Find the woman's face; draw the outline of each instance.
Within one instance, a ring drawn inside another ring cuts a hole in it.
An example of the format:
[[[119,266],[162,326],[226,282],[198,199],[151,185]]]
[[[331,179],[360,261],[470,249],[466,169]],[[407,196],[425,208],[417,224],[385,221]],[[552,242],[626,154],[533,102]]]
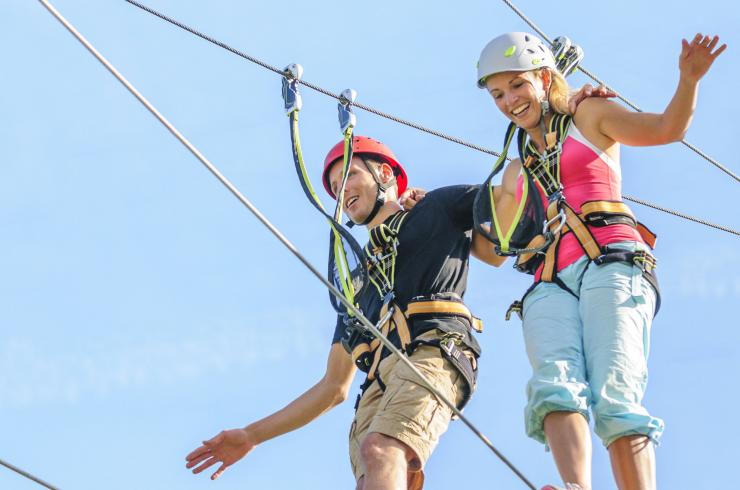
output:
[[[543,80],[534,71],[522,72],[511,71],[494,74],[486,79],[486,87],[500,111],[508,118],[521,128],[528,129],[537,127],[540,121],[541,109],[540,101],[545,95]]]

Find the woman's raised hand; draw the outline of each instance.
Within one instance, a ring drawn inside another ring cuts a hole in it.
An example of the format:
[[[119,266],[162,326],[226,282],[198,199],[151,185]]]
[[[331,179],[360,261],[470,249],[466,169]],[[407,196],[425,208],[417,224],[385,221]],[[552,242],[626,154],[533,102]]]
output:
[[[716,48],[720,38],[717,36],[712,37],[698,33],[691,42],[682,38],[682,49],[679,61],[679,67],[682,79],[695,83],[699,81],[707,72],[716,58],[726,49],[727,45],[723,44],[718,48]]]

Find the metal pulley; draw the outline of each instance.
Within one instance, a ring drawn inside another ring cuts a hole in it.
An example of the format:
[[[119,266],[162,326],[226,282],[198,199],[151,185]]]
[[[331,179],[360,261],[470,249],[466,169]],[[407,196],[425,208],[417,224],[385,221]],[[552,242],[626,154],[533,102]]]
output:
[[[302,76],[303,72],[303,68],[300,64],[292,63],[285,68],[283,72],[282,87],[282,93],[286,115],[290,115],[294,112],[300,111],[302,107],[302,99],[298,89],[298,82]]]
[[[344,134],[350,129],[355,127],[356,123],[356,116],[353,112],[351,106],[355,101],[357,97],[357,92],[353,89],[346,89],[340,93],[338,107],[338,118],[341,131]]]
[[[581,47],[572,43],[570,39],[565,36],[558,36],[553,42],[551,48],[556,64],[557,69],[566,77],[573,73],[582,59],[584,58],[584,53]]]

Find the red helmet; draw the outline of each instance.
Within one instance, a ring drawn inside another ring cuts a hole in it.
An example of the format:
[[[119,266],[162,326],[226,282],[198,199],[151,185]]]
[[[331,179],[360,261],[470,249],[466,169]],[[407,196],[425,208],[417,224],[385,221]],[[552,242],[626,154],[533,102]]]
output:
[[[385,145],[379,141],[365,136],[355,136],[353,139],[353,155],[368,155],[388,164],[392,167],[396,181],[399,196],[406,190],[408,182],[407,176],[403,168],[396,158],[392,151]],[[342,140],[331,149],[325,158],[322,179],[325,189],[332,198],[336,199],[336,195],[332,192],[329,177],[330,170],[333,164],[344,156],[344,141]]]

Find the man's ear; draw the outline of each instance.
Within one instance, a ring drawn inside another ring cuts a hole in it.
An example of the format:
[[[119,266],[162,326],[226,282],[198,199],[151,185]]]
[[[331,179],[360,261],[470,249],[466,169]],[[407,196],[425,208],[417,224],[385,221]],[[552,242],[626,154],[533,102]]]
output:
[[[395,176],[393,169],[390,164],[386,163],[382,163],[378,168],[379,172],[379,176],[382,183],[385,184],[389,183]]]

